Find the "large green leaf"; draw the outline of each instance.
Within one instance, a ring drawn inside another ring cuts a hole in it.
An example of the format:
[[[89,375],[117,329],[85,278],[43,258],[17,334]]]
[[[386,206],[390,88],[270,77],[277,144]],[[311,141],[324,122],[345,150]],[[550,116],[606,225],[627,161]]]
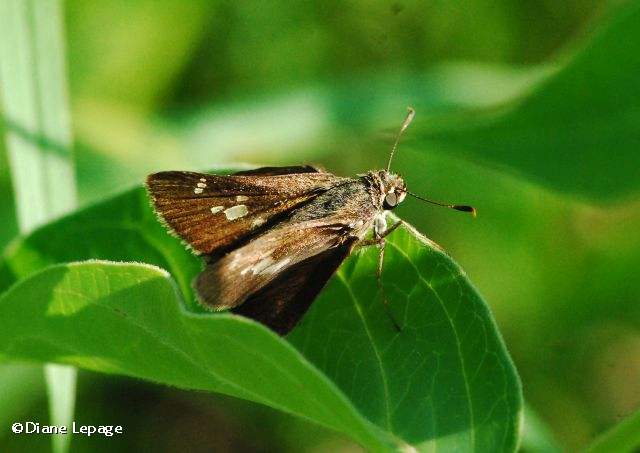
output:
[[[121,373],[181,387],[210,390],[253,400],[302,416],[345,433],[371,449],[387,448],[390,438],[397,446],[406,443],[421,450],[514,451],[522,412],[519,380],[486,306],[461,271],[447,256],[411,230],[400,229],[391,234],[385,261],[384,282],[394,315],[405,326],[398,334],[385,313],[375,287],[376,249],[371,247],[354,253],[330,282],[301,323],[285,341],[259,325],[235,316],[187,312],[166,273],[147,265],[92,263],[57,266],[25,278],[38,268],[57,261],[104,256],[153,262],[167,268],[175,277],[183,295],[192,299],[188,283],[198,270],[198,264],[174,237],[167,235],[157,223],[140,188],[53,223],[14,243],[2,264],[4,283],[20,279],[0,300],[0,319],[7,320],[0,334],[1,356],[6,360],[52,360],[105,372]]]
[[[179,240],[169,237],[150,207],[148,198],[143,188],[136,188],[43,226],[24,238],[20,238],[10,244],[0,265],[0,290],[4,290],[14,282],[50,264],[75,261],[91,258],[97,258],[118,261],[144,261],[171,270],[188,302],[192,303],[190,278],[201,268],[198,260],[184,249]]]
[[[465,451],[508,451],[514,448],[518,438],[521,404],[519,384],[488,309],[459,267],[432,243],[411,228],[394,231],[387,243],[383,283],[395,317],[404,328],[397,334],[383,308],[374,281],[378,251],[371,248],[348,260],[314,305],[302,325],[288,337],[307,358],[319,367],[340,387],[367,418],[422,450]]]
[[[600,27],[584,48],[569,58],[564,58],[560,69],[540,83],[533,85],[526,94],[517,97],[499,108],[495,107],[418,122],[419,135],[425,144],[499,167],[507,167],[558,190],[573,193],[586,198],[602,199],[627,196],[640,190],[640,76],[640,3],[635,1],[620,9]]]
[[[175,287],[166,271],[144,264],[96,262],[85,262],[51,267],[18,284],[0,298],[0,311],[5,322],[1,334],[2,344],[0,356],[4,359],[24,359],[68,363],[84,368],[110,373],[120,373],[180,387],[220,392],[255,401],[310,418],[338,430],[347,432],[368,447],[378,450],[385,444],[385,436],[358,415],[341,393],[290,346],[267,329],[238,317],[227,315],[210,316],[189,314],[180,307]]]

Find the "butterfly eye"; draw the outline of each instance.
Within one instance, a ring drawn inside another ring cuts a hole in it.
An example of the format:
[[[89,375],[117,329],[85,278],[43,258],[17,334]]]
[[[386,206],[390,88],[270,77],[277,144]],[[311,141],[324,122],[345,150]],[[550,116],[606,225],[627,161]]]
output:
[[[395,192],[391,192],[386,195],[384,200],[383,207],[388,210],[394,208],[397,204],[398,201],[397,196]]]

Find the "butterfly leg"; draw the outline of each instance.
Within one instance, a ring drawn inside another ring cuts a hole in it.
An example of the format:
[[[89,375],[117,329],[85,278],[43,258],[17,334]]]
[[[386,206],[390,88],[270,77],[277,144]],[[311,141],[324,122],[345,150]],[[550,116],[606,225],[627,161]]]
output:
[[[402,223],[401,219],[389,228],[386,227],[386,220],[381,216],[374,224],[374,239],[379,246],[378,262],[376,276],[377,283],[387,315],[397,331],[400,332],[402,329],[394,317],[390,309],[389,303],[384,290],[384,286],[382,281],[382,277],[386,244],[385,237],[400,226]]]
[[[399,227],[405,223],[402,220],[398,220],[397,222],[392,225],[392,226],[382,233],[381,238],[384,238]]]
[[[376,274],[376,278],[378,289],[380,293],[386,313],[396,330],[399,332],[402,330],[398,323],[394,317],[390,309],[389,303],[384,290],[384,286],[382,280],[382,276],[384,259],[384,255],[386,243],[385,239],[382,237],[380,237],[378,242],[380,249],[378,257],[378,262]]]
[[[382,278],[386,242],[385,237],[402,225],[404,221],[400,220],[395,223],[389,228],[387,228],[386,220],[383,215],[375,219],[373,231],[374,235],[372,239],[363,240],[358,243],[358,247],[363,247],[375,245],[379,246],[378,265],[377,263],[376,278],[377,284],[384,306],[385,312],[395,328],[399,333],[402,329],[395,319],[390,309],[389,304],[385,294]]]
[[[374,229],[374,238],[370,239],[362,240],[356,245],[359,247],[365,247],[375,245],[380,245],[382,240],[392,232],[399,227],[404,223],[402,220],[399,220],[389,228],[382,232],[376,234]]]

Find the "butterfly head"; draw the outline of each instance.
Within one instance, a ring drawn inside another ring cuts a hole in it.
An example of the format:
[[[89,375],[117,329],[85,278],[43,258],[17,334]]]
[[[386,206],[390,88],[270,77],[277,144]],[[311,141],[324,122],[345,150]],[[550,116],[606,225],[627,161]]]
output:
[[[403,178],[398,175],[384,170],[382,170],[377,173],[377,178],[380,185],[380,196],[381,204],[384,210],[392,210],[405,199],[407,192],[406,186]]]

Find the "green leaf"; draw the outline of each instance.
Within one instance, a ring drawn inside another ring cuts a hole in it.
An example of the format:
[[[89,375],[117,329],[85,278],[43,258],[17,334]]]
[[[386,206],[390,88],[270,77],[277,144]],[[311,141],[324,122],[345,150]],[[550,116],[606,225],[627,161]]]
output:
[[[414,232],[401,228],[390,235],[385,259],[384,282],[393,314],[405,326],[400,334],[395,331],[384,310],[376,290],[375,277],[377,250],[371,247],[354,253],[330,282],[296,330],[284,340],[262,326],[234,315],[188,313],[166,274],[147,265],[90,263],[56,266],[24,280],[24,276],[41,266],[86,252],[87,257],[118,253],[121,260],[132,254],[137,260],[161,263],[177,278],[182,295],[192,298],[188,283],[200,267],[176,239],[166,234],[155,219],[140,188],[56,222],[13,244],[3,265],[3,275],[23,279],[0,299],[0,317],[12,321],[0,334],[1,356],[4,360],[24,359],[68,363],[99,371],[125,374],[180,387],[215,391],[267,404],[348,434],[369,449],[388,449],[389,443],[413,445],[420,450],[514,451],[522,412],[519,380],[487,307],[452,260]]]
[[[556,190],[572,193],[587,198],[603,199],[628,196],[640,190],[640,109],[637,101],[640,96],[640,37],[640,2],[629,2],[603,24],[585,46],[574,55],[565,58],[561,68],[545,80],[530,88],[530,92],[498,107],[425,120],[419,128],[421,139],[437,148],[497,167],[508,167]]]
[[[118,261],[140,261],[156,265],[171,270],[187,302],[197,311],[191,292],[191,278],[199,271],[201,266],[198,259],[190,254],[178,240],[168,235],[166,229],[159,223],[155,214],[150,207],[148,198],[143,188],[136,188],[43,226],[27,236],[14,241],[5,252],[4,260],[0,261],[0,290],[4,290],[13,283],[51,264],[97,258]]]
[[[524,423],[522,431],[522,435],[520,445],[520,450],[529,453],[560,453],[562,450],[558,445],[547,425],[529,405],[525,404],[524,409]]]
[[[266,328],[242,318],[224,314],[215,316],[188,314],[178,303],[179,296],[169,274],[158,268],[143,264],[127,263],[85,262],[50,267],[15,286],[0,298],[0,312],[6,321],[0,336],[2,342],[0,358],[63,362],[92,370],[129,375],[179,387],[220,392],[261,403],[312,419],[340,431],[347,432],[372,449],[379,450],[386,444],[385,436],[356,413],[341,393],[290,346]]]
[[[369,248],[348,259],[304,319],[301,327],[288,337],[305,356],[320,368],[343,390],[366,417],[422,451],[434,449],[445,451],[512,451],[517,443],[521,412],[521,398],[518,378],[487,307],[458,266],[444,252],[410,227],[399,229],[388,237],[384,266],[383,282],[393,315],[403,327],[400,335],[394,330],[384,310],[374,281],[378,254],[377,248]]]

